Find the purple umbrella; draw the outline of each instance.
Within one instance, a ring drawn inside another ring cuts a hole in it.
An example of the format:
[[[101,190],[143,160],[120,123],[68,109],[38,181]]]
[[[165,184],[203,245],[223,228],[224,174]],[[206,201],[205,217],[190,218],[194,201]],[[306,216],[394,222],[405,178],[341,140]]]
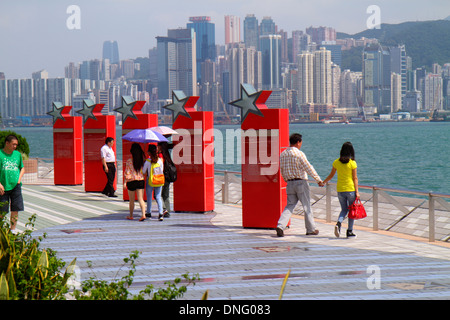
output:
[[[133,142],[143,143],[160,142],[166,142],[168,141],[164,136],[157,132],[155,132],[149,129],[134,129],[128,133],[123,136],[122,139],[127,140]]]

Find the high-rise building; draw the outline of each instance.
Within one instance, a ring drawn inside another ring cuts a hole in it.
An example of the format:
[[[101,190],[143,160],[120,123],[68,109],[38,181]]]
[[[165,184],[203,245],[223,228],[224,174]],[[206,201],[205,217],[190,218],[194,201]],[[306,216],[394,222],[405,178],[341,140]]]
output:
[[[247,48],[243,45],[236,45],[229,48],[226,55],[229,74],[229,90],[230,99],[233,100],[238,99],[240,95],[240,85],[243,83],[247,83],[253,85],[256,90],[261,89],[262,83],[262,70],[261,72],[262,61],[261,52],[257,51],[254,47]]]
[[[259,32],[258,21],[254,14],[248,14],[244,20],[244,41],[246,48],[253,47],[257,49],[259,48]]]
[[[422,95],[420,91],[407,91],[403,100],[403,108],[405,111],[414,112],[418,112],[422,110]]]
[[[70,62],[68,66],[65,67],[65,76],[66,78],[75,79],[79,78],[79,66],[72,62]]]
[[[239,43],[241,40],[241,34],[240,17],[235,16],[231,15],[226,15],[224,19],[225,19],[225,44],[235,43]]]
[[[273,35],[277,33],[277,27],[274,22],[270,16],[264,16],[260,24],[259,34],[260,36],[265,35]]]
[[[187,24],[187,28],[195,31],[196,45],[196,70],[197,82],[201,82],[201,63],[207,60],[215,61],[216,56],[215,33],[215,24],[211,22],[211,18],[207,16],[199,16],[195,17],[190,17],[189,19],[190,23]]]
[[[268,89],[273,89],[282,87],[281,86],[281,37],[282,36],[274,34],[260,35],[260,48],[262,59],[263,70],[262,71],[262,82],[263,88]]]
[[[312,27],[306,28],[306,33],[310,35],[311,37],[311,41],[314,42],[319,45],[322,44],[323,41],[328,42],[332,41],[336,41],[336,33],[335,29],[328,27],[314,27],[310,26]]]
[[[331,85],[331,104],[334,106],[339,106],[340,98],[340,86],[341,70],[340,66],[332,62],[331,63],[331,81],[330,79]]]
[[[173,90],[182,90],[188,96],[192,96],[197,95],[197,75],[196,34],[193,28],[186,29],[178,29],[168,30],[168,37],[162,37],[160,36],[156,37],[157,41],[157,53],[158,61],[157,65],[158,81],[158,99],[171,99]]]
[[[427,73],[424,80],[423,105],[423,109],[433,111],[436,110],[443,110],[443,80],[441,75],[439,74]]]
[[[121,73],[125,78],[129,79],[134,77],[135,65],[134,60],[128,59],[126,60],[121,60],[120,63],[120,67]]]
[[[401,76],[401,95],[404,96],[407,90],[407,59],[406,50],[404,45],[397,45],[399,46],[389,48],[391,61],[391,71]]]
[[[361,77],[361,73],[357,72],[353,72],[347,69],[342,71],[341,75],[340,84],[340,101],[339,106],[346,108],[354,108],[358,107],[358,102],[357,98],[359,94],[357,89],[358,85],[358,81],[359,81]]]
[[[314,103],[322,105],[330,105],[332,102],[332,87],[331,64],[331,52],[322,47],[320,49],[314,52]]]
[[[341,66],[342,60],[342,47],[339,45],[337,45],[333,42],[321,42],[323,43],[319,46],[325,48],[331,52],[331,61],[336,64],[336,65]]]
[[[119,57],[119,52],[118,45],[117,41],[104,41],[103,46],[103,59],[109,59],[110,63],[113,64],[118,64],[120,60]]]
[[[311,36],[299,30],[295,30],[297,31],[292,31],[292,61],[293,63],[297,63],[297,56],[303,52],[303,51],[307,51],[309,46],[311,42]]]
[[[391,112],[398,112],[401,108],[402,110],[402,77],[401,75],[394,72],[392,72],[391,75]]]
[[[314,84],[313,77],[314,57],[312,53],[308,52],[304,52],[298,56],[297,60],[298,68],[298,101],[299,105],[303,105],[310,104],[314,102]]]
[[[364,48],[363,53],[363,95],[364,105],[377,108],[377,112],[388,112],[391,104],[391,79],[390,56],[389,51],[378,44]]]

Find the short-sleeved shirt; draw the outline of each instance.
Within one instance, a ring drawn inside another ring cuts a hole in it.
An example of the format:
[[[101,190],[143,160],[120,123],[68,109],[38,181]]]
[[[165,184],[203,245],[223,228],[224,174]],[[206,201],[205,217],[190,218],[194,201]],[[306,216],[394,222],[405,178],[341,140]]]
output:
[[[21,153],[15,150],[11,154],[7,154],[4,150],[0,150],[0,182],[3,186],[5,191],[9,191],[13,189],[17,185],[20,176],[20,172],[23,167],[23,162]]]
[[[106,162],[115,162],[115,156],[114,152],[112,148],[105,144],[101,149],[101,158],[104,158]]]
[[[353,170],[357,168],[356,160],[349,160],[349,162],[344,164],[339,159],[335,159],[332,166],[336,169],[337,173],[337,189],[336,187],[337,192],[351,192],[355,191],[355,187],[352,174]]]
[[[146,175],[150,176],[150,172],[151,166],[152,165],[151,158],[149,158],[144,162],[144,166],[142,170],[144,175]],[[157,162],[161,166],[162,170],[164,166],[163,161],[160,157]]]

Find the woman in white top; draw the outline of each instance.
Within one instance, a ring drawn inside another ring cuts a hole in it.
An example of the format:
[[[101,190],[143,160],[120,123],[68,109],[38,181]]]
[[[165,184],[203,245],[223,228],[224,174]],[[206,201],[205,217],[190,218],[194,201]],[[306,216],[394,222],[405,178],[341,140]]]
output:
[[[158,216],[160,221],[163,221],[163,204],[161,194],[162,186],[164,185],[163,164],[162,159],[158,157],[156,145],[150,144],[148,148],[148,152],[150,157],[145,161],[143,172],[146,176],[146,183],[147,205],[146,216],[151,218],[152,194],[154,190],[154,196],[157,203],[159,216]],[[152,183],[150,180],[155,174],[162,175],[162,183]]]
[[[132,158],[128,159],[126,163],[126,167],[124,173],[124,190],[128,188],[129,202],[129,211],[130,215],[126,218],[133,221],[134,203],[136,194],[141,210],[141,217],[139,221],[145,220],[145,203],[143,199],[144,193],[145,181],[145,177],[143,173],[143,169],[145,160],[145,154],[141,147],[138,143],[133,143],[130,151]]]

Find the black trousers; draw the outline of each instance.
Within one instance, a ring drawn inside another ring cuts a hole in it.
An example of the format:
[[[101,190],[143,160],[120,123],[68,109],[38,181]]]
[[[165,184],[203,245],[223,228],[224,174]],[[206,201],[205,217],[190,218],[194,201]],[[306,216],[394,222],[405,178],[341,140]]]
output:
[[[110,196],[114,195],[115,190],[114,189],[114,183],[116,171],[115,163],[113,162],[109,162],[107,163],[106,163],[108,168],[108,172],[105,171],[105,173],[107,178],[107,182],[105,187],[102,193],[108,196]]]

